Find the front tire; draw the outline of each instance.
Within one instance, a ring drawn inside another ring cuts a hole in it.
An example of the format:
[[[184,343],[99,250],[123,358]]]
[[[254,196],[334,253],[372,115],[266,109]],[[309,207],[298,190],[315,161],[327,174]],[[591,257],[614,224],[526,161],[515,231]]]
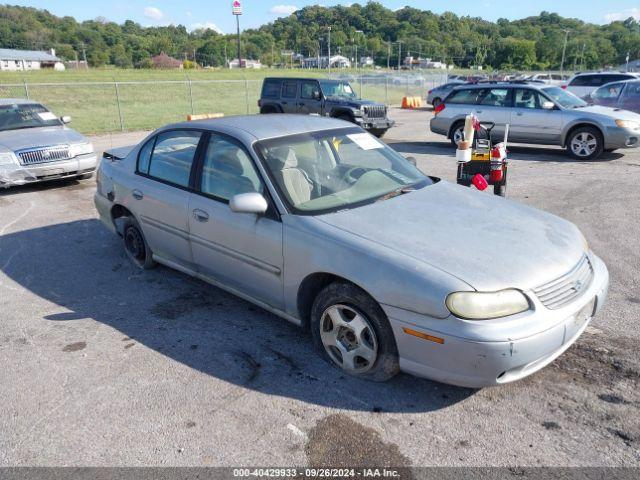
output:
[[[590,160],[598,158],[604,152],[604,141],[601,132],[596,128],[588,126],[583,126],[572,131],[567,142],[567,148],[570,155],[574,158],[581,160]]]
[[[455,124],[451,131],[450,136],[450,140],[453,146],[457,149],[458,147],[458,143],[463,140],[464,136],[464,122],[460,122]]]
[[[388,130],[386,129],[371,129],[370,132],[373,135],[378,138],[383,138],[385,134],[386,134]]]
[[[75,178],[78,180],[87,180],[93,178],[94,174],[93,172],[89,173],[88,173],[80,175]]]
[[[311,327],[314,344],[325,360],[339,368],[345,373],[358,378],[381,382],[389,380],[399,372],[399,364],[397,348],[393,332],[384,311],[367,293],[354,285],[346,282],[335,282],[324,288],[318,295],[313,304],[311,315]]]
[[[143,233],[137,221],[132,217],[126,217],[122,227],[124,248],[127,255],[134,264],[141,269],[146,270],[155,267],[156,263],[153,259],[153,254],[147,243]]]

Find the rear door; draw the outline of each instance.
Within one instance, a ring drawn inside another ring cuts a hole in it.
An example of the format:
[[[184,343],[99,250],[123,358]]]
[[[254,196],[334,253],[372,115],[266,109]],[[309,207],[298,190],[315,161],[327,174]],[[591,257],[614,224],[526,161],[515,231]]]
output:
[[[322,114],[322,105],[323,101],[321,97],[321,91],[319,83],[317,80],[302,80],[300,83],[300,95],[298,103],[298,113],[305,114]]]
[[[195,182],[195,193],[191,196],[189,208],[190,236],[194,262],[201,273],[229,287],[278,309],[283,307],[282,269],[283,265],[282,242],[282,225],[272,204],[265,215],[234,213],[229,207],[229,201],[234,195],[251,192],[261,193],[268,199],[268,193],[248,151],[236,140],[228,136],[212,132],[204,142],[202,164],[198,169]]]
[[[480,90],[476,101],[475,112],[478,118],[482,122],[493,122],[495,126],[492,131],[492,136],[495,140],[499,139],[502,140],[504,136],[505,126],[510,120],[511,89],[507,87],[493,87]]]
[[[515,142],[541,144],[559,144],[561,139],[562,121],[562,111],[556,107],[550,111],[542,108],[543,103],[551,100],[536,90],[527,88],[515,88],[513,94],[513,106],[511,110],[510,129],[509,139]]]
[[[620,100],[618,106],[623,109],[632,111],[640,114],[640,82],[627,82],[621,95]]]
[[[283,113],[297,113],[298,105],[297,107],[298,89],[298,81],[294,80],[285,80],[282,85],[281,100],[280,102]]]
[[[189,240],[188,211],[193,165],[202,135],[201,131],[176,130],[161,133],[149,141],[141,150],[138,158],[136,187],[132,191],[131,207],[140,223],[148,243],[154,253],[170,261],[189,267],[193,264]]]

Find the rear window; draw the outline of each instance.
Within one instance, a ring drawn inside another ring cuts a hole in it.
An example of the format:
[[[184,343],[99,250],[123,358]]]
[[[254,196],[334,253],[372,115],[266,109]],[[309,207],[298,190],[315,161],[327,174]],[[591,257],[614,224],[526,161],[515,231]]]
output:
[[[281,80],[265,80],[262,93],[262,97],[269,98],[278,98],[279,96],[281,85]]]
[[[593,75],[587,74],[585,75],[580,75],[576,77],[571,81],[570,86],[600,87],[601,86],[608,83],[621,81],[635,78],[633,76],[624,74],[613,74],[605,75],[601,74]]]

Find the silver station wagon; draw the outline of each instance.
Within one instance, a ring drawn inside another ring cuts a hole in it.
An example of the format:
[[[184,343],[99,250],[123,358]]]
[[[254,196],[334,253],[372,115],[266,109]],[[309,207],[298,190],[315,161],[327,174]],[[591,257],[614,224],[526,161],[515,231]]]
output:
[[[352,375],[382,382],[402,371],[448,383],[473,387],[501,384],[523,378],[550,363],[576,341],[606,299],[609,272],[574,225],[551,214],[424,175],[413,164],[361,128],[339,120],[308,116],[271,115],[238,117],[170,125],[155,132],[138,145],[107,152],[100,166],[95,204],[105,226],[122,237],[127,254],[140,268],[150,268],[157,262],[219,286],[298,325],[309,327],[318,350],[330,363]],[[500,252],[499,262],[480,252]]]

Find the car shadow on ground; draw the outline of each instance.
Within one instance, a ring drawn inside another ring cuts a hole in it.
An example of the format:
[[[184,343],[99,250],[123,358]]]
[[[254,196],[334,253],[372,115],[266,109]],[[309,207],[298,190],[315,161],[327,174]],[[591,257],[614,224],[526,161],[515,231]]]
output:
[[[519,161],[547,161],[568,163],[607,162],[616,160],[624,157],[624,153],[619,151],[603,153],[600,157],[594,160],[579,160],[572,157],[559,148],[531,146],[512,145],[508,147],[509,159]],[[450,157],[452,161],[455,161],[455,150],[449,141],[435,142],[408,142],[389,139],[385,142],[396,151],[403,154],[410,155],[433,155],[445,157]]]
[[[253,305],[208,284],[163,267],[144,272],[132,266],[123,252],[120,239],[111,233],[96,219],[47,226],[0,236],[0,261],[6,275],[27,290],[65,310],[42,318],[33,318],[33,322],[70,322],[91,318],[121,332],[123,345],[139,344],[220,380],[267,394],[293,398],[308,403],[343,409],[383,412],[421,412],[437,410],[464,400],[474,394],[476,390],[449,386],[401,374],[387,383],[373,383],[345,376],[322,360],[316,352],[307,332]],[[76,343],[59,346],[63,351],[72,353],[81,344],[87,353],[93,347],[80,327]]]

